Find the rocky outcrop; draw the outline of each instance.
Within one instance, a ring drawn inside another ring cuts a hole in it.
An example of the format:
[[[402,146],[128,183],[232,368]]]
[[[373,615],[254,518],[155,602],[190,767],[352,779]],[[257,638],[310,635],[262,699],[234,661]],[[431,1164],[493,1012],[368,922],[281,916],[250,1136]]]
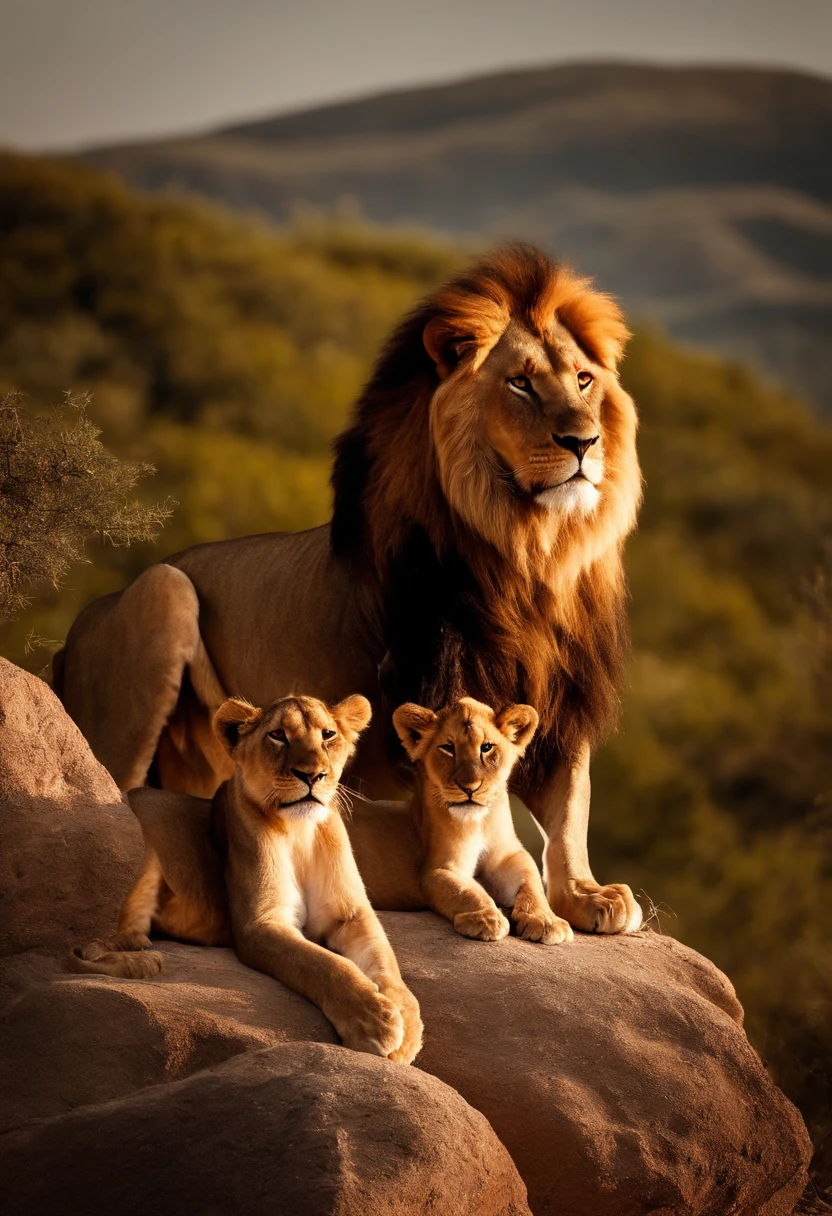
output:
[[[483,1116],[446,1085],[421,1071],[328,1045],[295,1043],[242,1055],[169,1085],[150,1087],[121,1100],[82,1108],[1,1138],[0,1163],[6,1208],[33,1216],[84,1216],[100,1210],[127,1216],[178,1216],[183,1210],[196,1213],[244,1213],[248,1216],[399,1216],[427,1212],[441,1216],[528,1216],[525,1189],[510,1158]]]
[[[70,942],[112,931],[128,878],[138,872],[142,851],[142,839],[138,824],[109,774],[94,758],[83,736],[44,682],[0,658],[0,955],[35,949],[58,951]]]
[[[767,1075],[741,1030],[741,1010],[729,981],[706,960],[671,939],[648,933],[609,939],[578,935],[573,945],[549,948],[511,938],[493,944],[468,941],[430,912],[383,915],[406,981],[420,1000],[427,1033],[417,1067],[407,1068],[346,1051],[319,1010],[281,985],[244,967],[231,952],[166,943],[164,973],[151,981],[65,974],[60,957],[68,932],[78,939],[106,931],[138,862],[134,827],[116,794],[48,690],[20,673],[0,683],[0,709],[20,716],[27,686],[37,706],[25,721],[51,718],[44,747],[0,809],[12,824],[10,866],[29,875],[13,889],[18,953],[3,965],[9,998],[2,1016],[5,1170],[20,1210],[78,1212],[105,1205],[114,1214],[166,1210],[185,1193],[192,1211],[511,1213],[525,1211],[521,1175],[535,1216],[683,1216],[789,1216],[804,1185],[810,1145],[799,1115]],[[96,824],[111,855],[97,891],[95,870],[74,842],[92,838]],[[31,728],[0,732],[1,771],[15,772],[5,739],[18,755]],[[42,887],[27,863],[38,857]],[[143,1196],[135,1172],[150,1178]],[[85,1207],[72,1206],[86,1184]],[[32,770],[49,774],[39,788]]]

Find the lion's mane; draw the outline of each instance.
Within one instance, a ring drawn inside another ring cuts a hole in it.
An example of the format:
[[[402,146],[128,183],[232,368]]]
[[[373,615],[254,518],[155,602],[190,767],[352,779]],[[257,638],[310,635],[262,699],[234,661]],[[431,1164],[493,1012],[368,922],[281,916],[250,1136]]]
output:
[[[636,416],[632,402],[612,374],[601,412],[605,454],[605,479],[599,508],[589,516],[547,512],[518,496],[508,480],[499,476],[479,445],[476,371],[513,317],[541,337],[556,317],[591,358],[613,373],[629,336],[617,304],[531,246],[514,243],[496,251],[422,301],[391,335],[348,427],[335,444],[333,551],[352,560],[355,576],[368,583],[379,607],[383,649],[382,688],[392,705],[411,700],[434,708],[465,694],[494,706],[516,701],[533,703],[541,715],[541,731],[526,761],[526,776],[544,772],[555,754],[570,755],[584,737],[595,743],[615,721],[622,668],[628,645],[622,547],[635,522],[642,487],[635,449]],[[443,381],[426,350],[422,336],[429,322],[459,364]]]

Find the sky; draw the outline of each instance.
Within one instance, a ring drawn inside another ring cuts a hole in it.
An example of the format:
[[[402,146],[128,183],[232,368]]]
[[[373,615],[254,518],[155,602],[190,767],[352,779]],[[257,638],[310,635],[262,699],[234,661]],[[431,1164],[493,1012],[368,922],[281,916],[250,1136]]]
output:
[[[618,59],[665,63],[722,63],[784,66],[832,76],[832,0],[439,0],[166,0],[0,0],[0,145],[42,151],[67,150],[94,143],[177,134],[401,86],[443,81],[500,69],[587,59]]]

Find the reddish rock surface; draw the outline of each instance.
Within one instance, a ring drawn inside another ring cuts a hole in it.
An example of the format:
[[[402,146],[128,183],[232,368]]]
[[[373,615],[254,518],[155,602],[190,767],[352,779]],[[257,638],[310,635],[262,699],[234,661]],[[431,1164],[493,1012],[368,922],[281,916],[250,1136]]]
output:
[[[382,916],[408,982],[420,1000],[427,1035],[415,1069],[345,1051],[320,1011],[281,985],[242,966],[232,952],[165,943],[165,971],[151,981],[63,974],[63,944],[109,931],[140,856],[136,824],[47,687],[6,664],[0,670],[0,761],[5,869],[1,906],[11,912],[13,955],[1,964],[5,988],[0,1121],[15,1200],[26,1213],[107,1209],[114,1215],[181,1208],[220,1215],[239,1211],[523,1213],[523,1187],[497,1137],[511,1154],[537,1216],[790,1216],[803,1188],[811,1148],[800,1116],[768,1077],[741,1030],[741,1011],[729,981],[706,960],[671,939],[646,933],[627,938],[577,937],[573,945],[548,948],[511,938],[495,943],[468,942],[430,912]]]
[[[45,682],[0,658],[0,955],[35,949],[58,951],[69,943],[112,931],[129,877],[137,873],[142,853],[142,838],[136,820],[107,771],[93,756],[82,735]]]
[[[484,1118],[448,1086],[423,1072],[334,1046],[296,1043],[240,1056],[163,1087],[152,1087],[103,1106],[86,1107],[8,1135],[0,1139],[0,1162],[6,1210],[42,1216],[84,1216],[101,1211],[127,1216],[233,1213],[255,1216],[405,1216],[429,1212],[438,1216],[528,1216],[525,1189],[509,1156]]]

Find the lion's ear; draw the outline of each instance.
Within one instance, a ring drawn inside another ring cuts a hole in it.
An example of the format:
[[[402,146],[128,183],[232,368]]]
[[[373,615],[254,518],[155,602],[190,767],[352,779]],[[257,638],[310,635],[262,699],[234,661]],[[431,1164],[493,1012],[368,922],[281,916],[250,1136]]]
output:
[[[330,709],[331,714],[350,741],[354,742],[369,724],[372,716],[372,709],[369,700],[361,695],[356,694],[348,697]]]
[[[533,707],[523,704],[512,704],[502,709],[497,715],[495,721],[498,729],[522,754],[536,731],[539,720],[538,714]]]
[[[225,701],[216,712],[212,720],[212,727],[220,741],[229,753],[233,753],[242,736],[250,731],[262,717],[263,710],[241,699],[232,698]]]
[[[430,731],[437,721],[437,715],[431,710],[412,703],[404,703],[393,712],[393,724],[397,734],[410,759],[416,762],[424,748],[424,735]]]
[[[458,365],[466,354],[476,348],[476,340],[471,334],[463,335],[456,332],[445,317],[436,316],[427,323],[423,331],[423,343],[427,352],[434,363],[440,379],[444,381]]]

